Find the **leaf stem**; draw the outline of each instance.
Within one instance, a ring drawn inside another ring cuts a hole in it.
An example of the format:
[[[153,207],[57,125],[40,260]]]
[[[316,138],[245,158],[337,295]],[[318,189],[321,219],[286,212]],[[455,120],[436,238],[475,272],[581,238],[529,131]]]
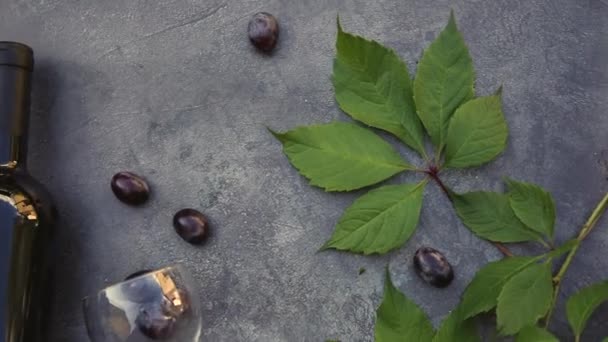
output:
[[[427,170],[419,168],[416,168],[410,171],[412,171],[421,173],[425,173],[426,175],[427,171]]]
[[[440,146],[437,151],[434,158],[435,164],[435,165],[439,165],[441,160],[441,154],[443,150],[443,146]]]
[[[505,256],[510,257],[514,256],[512,252],[503,244],[499,242],[490,242]]]
[[[450,201],[453,201],[450,190],[447,188],[439,176],[439,170],[436,165],[435,167],[434,165],[429,167],[429,169],[425,171],[426,174],[438,184],[441,189]]]
[[[545,318],[545,326],[548,327],[555,307],[560,288],[561,282],[583,240],[587,237],[608,207],[608,192],[607,192],[594,210],[581,229],[576,239],[580,242],[574,246],[570,251],[558,272],[553,278],[554,286],[553,296],[549,310]]]
[[[430,162],[431,159],[427,153],[426,149],[423,145],[422,150],[422,157],[426,163]]]
[[[551,245],[544,240],[542,239],[538,239],[540,240],[537,240],[539,244],[548,249],[551,250],[553,249]]]
[[[420,170],[420,169],[414,166],[407,163],[405,163],[401,165],[404,169],[406,171],[410,171],[419,172]]]
[[[453,202],[452,193],[445,185],[439,176],[440,169],[436,166],[432,165],[425,172],[428,176],[436,182],[443,192],[451,202]],[[490,241],[504,256],[511,257],[514,255],[503,243]]]

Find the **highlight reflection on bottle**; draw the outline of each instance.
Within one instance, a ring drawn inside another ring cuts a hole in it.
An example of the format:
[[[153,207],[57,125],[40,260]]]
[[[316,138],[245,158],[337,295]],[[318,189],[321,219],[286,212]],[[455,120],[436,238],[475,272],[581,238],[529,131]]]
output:
[[[45,341],[44,323],[48,296],[49,258],[48,254],[55,215],[52,203],[46,190],[27,173],[26,162],[30,99],[31,77],[34,63],[32,49],[23,44],[11,42],[0,42],[0,342],[32,342]]]

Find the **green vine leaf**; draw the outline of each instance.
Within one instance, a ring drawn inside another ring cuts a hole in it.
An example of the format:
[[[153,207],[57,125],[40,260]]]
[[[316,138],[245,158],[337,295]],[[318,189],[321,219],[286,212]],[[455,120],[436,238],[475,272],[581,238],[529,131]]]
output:
[[[518,334],[515,342],[559,342],[559,340],[549,332],[546,330],[537,326],[529,326],[522,329]]]
[[[536,232],[529,229],[516,217],[509,203],[508,195],[492,192],[477,191],[463,194],[453,195],[453,203],[456,210],[457,214],[465,225],[475,234],[480,237],[491,241],[504,242],[518,242],[538,240],[542,242],[542,236]]]
[[[360,188],[380,182],[402,171],[413,168],[406,163],[402,159],[392,146],[371,131],[351,123],[335,122],[327,124],[299,127],[293,130],[283,133],[270,132],[283,144],[283,150],[294,167],[298,169],[301,174],[310,180],[311,185],[322,187],[327,191],[346,191]]]
[[[578,239],[572,239],[567,241],[563,244],[555,249],[546,254],[547,259],[548,258],[554,258],[559,256],[568,252],[581,243]]]
[[[458,307],[450,313],[447,318],[444,319],[439,328],[432,342],[446,342],[461,341],[474,342],[481,341],[477,329],[475,319],[465,319],[461,307]]]
[[[339,21],[336,46],[337,52],[333,68],[333,82],[336,99],[341,109],[355,119],[373,127],[385,130],[395,135],[405,143],[425,157],[423,126],[417,117],[413,97],[412,82],[407,67],[393,50],[387,48],[374,41],[370,41],[358,36],[352,35],[343,31]]]
[[[583,331],[588,320],[591,316],[593,312],[599,305],[608,300],[608,281],[604,281],[590,286],[581,290],[569,298],[566,304],[566,311],[568,320],[573,331],[576,337],[579,338]]]
[[[532,265],[539,260],[539,257],[508,257],[501,260],[489,263],[477,272],[472,280],[467,287],[462,296],[460,306],[464,320],[480,313],[489,311],[497,306],[497,299],[507,281],[526,268]]]
[[[467,102],[458,108],[451,119],[446,139],[446,148],[445,163],[446,167],[462,168],[481,165],[492,160],[500,154],[505,149],[508,133],[508,128],[502,111],[501,96],[497,95],[480,97]]]
[[[552,238],[554,234],[555,216],[555,204],[551,194],[545,191],[540,187],[534,184],[516,181],[508,178],[505,181],[509,188],[509,200],[512,208],[519,219],[531,229],[548,236]]]
[[[551,303],[553,286],[552,282],[551,267],[551,263],[544,263],[540,264],[535,264],[528,267],[512,277],[504,286],[498,298],[497,307],[497,323],[499,331],[504,335],[512,335],[517,333],[525,327],[534,324],[548,312]]]
[[[472,61],[462,36],[457,28],[454,16],[452,11],[448,24],[433,43],[426,49],[417,67],[417,73],[414,83],[414,97],[418,115],[431,138],[439,153],[443,147],[450,117],[459,106],[474,97],[474,70]]]
[[[407,298],[393,285],[388,268],[386,272],[383,300],[376,313],[377,317],[375,328],[375,342],[393,342],[397,341],[420,342],[427,342],[432,340],[434,333],[433,326],[424,313],[418,306]]]
[[[331,239],[323,246],[323,250],[329,248],[367,254],[376,253],[382,254],[399,247],[409,239],[417,226],[422,205],[423,192],[426,181],[416,184],[408,184],[384,186],[371,191],[358,199],[345,212],[339,221]]]

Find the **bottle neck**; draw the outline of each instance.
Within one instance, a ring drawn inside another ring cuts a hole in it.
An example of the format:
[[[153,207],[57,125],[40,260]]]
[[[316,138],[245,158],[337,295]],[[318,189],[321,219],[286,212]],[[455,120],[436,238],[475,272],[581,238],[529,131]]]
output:
[[[30,104],[31,71],[17,66],[9,65],[0,65],[0,172],[6,172],[15,169],[25,169],[27,160],[28,133]]]

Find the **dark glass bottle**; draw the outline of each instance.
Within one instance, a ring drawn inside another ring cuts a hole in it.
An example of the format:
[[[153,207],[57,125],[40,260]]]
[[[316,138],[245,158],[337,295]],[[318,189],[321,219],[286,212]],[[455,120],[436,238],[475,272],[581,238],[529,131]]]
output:
[[[32,342],[45,341],[44,325],[48,295],[47,291],[50,272],[49,251],[55,214],[49,196],[42,186],[28,175],[26,168],[27,137],[30,101],[31,76],[33,69],[33,50],[24,44],[9,42],[0,42],[0,342]]]

